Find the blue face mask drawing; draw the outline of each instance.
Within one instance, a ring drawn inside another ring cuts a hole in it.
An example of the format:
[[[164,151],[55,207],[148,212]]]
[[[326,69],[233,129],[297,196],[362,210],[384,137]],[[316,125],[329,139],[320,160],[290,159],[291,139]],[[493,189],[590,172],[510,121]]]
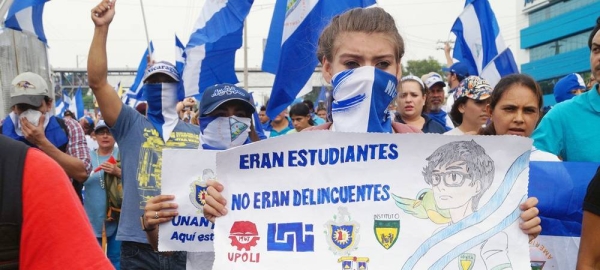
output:
[[[346,70],[336,74],[332,80],[333,89],[332,94],[333,100],[331,106],[331,113],[333,121],[332,130],[346,132],[369,132],[392,133],[391,119],[387,110],[389,104],[396,97],[397,93],[396,87],[398,82],[397,78],[393,75],[371,66],[366,66],[358,68]]]

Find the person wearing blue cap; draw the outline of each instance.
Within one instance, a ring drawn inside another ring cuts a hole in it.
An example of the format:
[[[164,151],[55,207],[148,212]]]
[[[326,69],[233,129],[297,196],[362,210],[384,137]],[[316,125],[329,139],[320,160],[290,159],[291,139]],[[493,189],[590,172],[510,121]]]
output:
[[[202,148],[206,150],[224,150],[259,140],[252,122],[252,116],[256,109],[252,104],[250,95],[246,90],[231,84],[218,84],[205,89],[200,104],[200,143]],[[143,227],[147,234],[149,242],[156,251],[158,246],[158,233],[156,229],[159,224],[171,221],[177,215],[176,206],[169,203],[174,199],[173,195],[162,194],[149,199],[145,206]],[[191,265],[196,269],[211,269],[214,258],[214,252],[199,252],[195,253],[187,252],[187,258],[188,270]]]
[[[123,198],[120,219],[116,239],[121,241],[121,269],[156,269],[163,267],[170,269],[185,269],[186,252],[176,252],[168,254],[155,252],[148,242],[145,232],[140,228],[145,205],[148,199],[160,194],[162,161],[162,152],[163,148],[195,149],[199,148],[199,127],[180,120],[176,109],[177,103],[185,98],[180,84],[180,75],[175,66],[168,62],[160,62],[152,63],[145,72],[143,80],[143,96],[147,103],[146,117],[129,106],[124,106],[114,89],[107,81],[107,52],[106,48],[109,26],[114,17],[116,1],[104,0],[93,8],[90,15],[95,26],[87,65],[89,85],[97,99],[104,120],[120,147],[123,184]]]
[[[456,89],[462,81],[470,75],[468,70],[468,66],[461,62],[457,62],[448,67],[441,68],[446,74],[446,78],[448,82],[449,91],[448,92],[449,96],[446,102],[447,111],[450,111],[453,106],[455,100],[453,94],[456,90]]]
[[[556,103],[561,103],[587,91],[585,83],[583,79],[580,75],[576,73],[572,73],[560,79],[555,85],[553,90]]]

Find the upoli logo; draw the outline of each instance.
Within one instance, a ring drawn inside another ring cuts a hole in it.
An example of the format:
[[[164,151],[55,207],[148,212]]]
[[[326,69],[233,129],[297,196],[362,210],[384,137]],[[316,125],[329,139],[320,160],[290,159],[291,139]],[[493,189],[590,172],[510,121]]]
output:
[[[206,202],[206,197],[208,196],[207,189],[207,181],[213,179],[211,180],[215,180],[216,178],[213,171],[210,169],[205,169],[202,176],[190,184],[190,191],[189,196],[190,200],[194,206],[198,209],[197,213],[203,213],[203,208]]]
[[[342,270],[368,270],[369,257],[359,257],[345,256],[347,257],[342,257],[338,259],[338,263],[342,263]]]
[[[249,221],[236,221],[232,226],[230,233],[231,245],[237,249],[237,251],[241,251],[244,250],[249,251],[257,245],[257,241],[260,239],[257,228],[255,224]],[[238,252],[229,252],[228,255],[228,259],[233,262],[239,261],[246,262],[258,263],[260,259],[260,253]]]
[[[238,252],[244,249],[249,252],[251,248],[257,245],[257,242],[260,238],[255,224],[249,221],[236,221],[232,226],[230,233],[231,245],[237,248]]]
[[[348,255],[356,249],[360,238],[359,233],[360,226],[357,222],[350,219],[350,215],[346,207],[338,207],[338,215],[334,215],[334,220],[330,220],[324,225],[326,229],[325,233],[327,235],[326,239],[331,251],[335,254],[343,254]]]
[[[15,85],[17,88],[30,89],[35,89],[36,87],[34,85],[27,81],[22,81],[20,82]]]
[[[374,230],[375,236],[379,243],[386,249],[390,249],[395,243],[397,241],[400,229],[400,225],[399,214],[378,214],[374,216]]]

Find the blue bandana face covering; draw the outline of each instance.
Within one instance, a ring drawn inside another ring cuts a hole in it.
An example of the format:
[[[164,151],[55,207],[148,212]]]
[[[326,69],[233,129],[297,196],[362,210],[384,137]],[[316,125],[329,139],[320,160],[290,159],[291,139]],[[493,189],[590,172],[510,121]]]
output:
[[[333,101],[331,105],[331,111],[333,122],[331,130],[345,132],[369,132],[392,133],[391,119],[387,111],[389,103],[396,97],[397,93],[396,87],[398,82],[397,78],[393,75],[372,66],[366,66],[358,68],[346,70],[336,74],[331,81],[334,88],[332,92]]]
[[[169,139],[171,134],[178,122],[179,118],[176,109],[178,98],[177,94],[178,90],[178,83],[160,83],[156,84],[145,84],[142,89],[145,100],[146,99],[148,108],[147,111],[147,117],[148,119],[156,129],[165,142]]]
[[[249,143],[249,134],[251,122],[251,118],[231,116],[232,117],[212,117],[208,116],[199,118],[200,124],[200,132],[201,130],[200,141],[203,149],[224,150],[234,147]]]

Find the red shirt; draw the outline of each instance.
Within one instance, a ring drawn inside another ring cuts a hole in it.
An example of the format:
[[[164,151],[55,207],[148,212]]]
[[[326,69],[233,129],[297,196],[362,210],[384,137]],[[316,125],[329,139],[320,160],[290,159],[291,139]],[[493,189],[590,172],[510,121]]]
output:
[[[64,171],[56,162],[39,150],[31,148],[27,153],[24,166],[22,198],[23,204],[23,220],[20,251],[20,269],[114,269],[102,251],[93,233],[85,212]]]

